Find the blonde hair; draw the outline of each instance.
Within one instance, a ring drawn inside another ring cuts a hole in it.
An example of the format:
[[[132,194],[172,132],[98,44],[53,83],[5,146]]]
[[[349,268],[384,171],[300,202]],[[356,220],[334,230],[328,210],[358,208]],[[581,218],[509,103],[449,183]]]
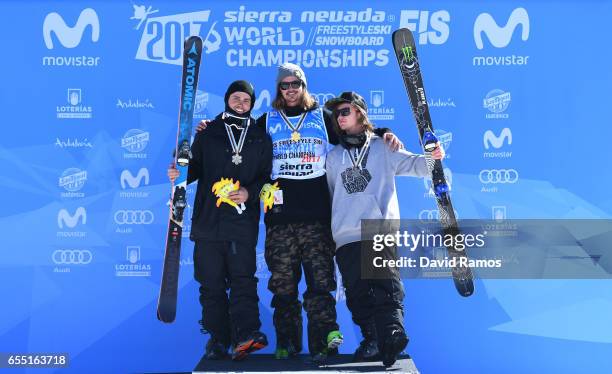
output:
[[[306,86],[303,86],[302,96],[300,102],[298,106],[307,111],[315,107],[317,102],[311,94],[307,90]],[[276,96],[272,103],[272,107],[277,110],[281,110],[287,107],[287,104],[282,94],[280,89],[280,85],[277,85]]]

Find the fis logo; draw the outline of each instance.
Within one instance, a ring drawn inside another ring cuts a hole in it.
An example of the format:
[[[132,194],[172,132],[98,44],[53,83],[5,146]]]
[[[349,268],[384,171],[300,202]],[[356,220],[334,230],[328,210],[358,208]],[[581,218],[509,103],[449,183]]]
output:
[[[496,136],[491,130],[487,130],[484,134],[483,138],[484,146],[488,150],[491,146],[497,149],[501,148],[506,141],[508,145],[512,145],[512,131],[508,128],[503,128],[499,136]]]
[[[48,49],[54,49],[54,45],[52,35],[54,34],[63,47],[68,48],[76,48],[80,43],[86,28],[91,25],[91,38],[92,42],[98,42],[100,33],[100,26],[97,14],[92,8],[85,8],[80,14],[76,23],[73,27],[69,27],[64,20],[61,15],[55,12],[49,13],[45,18],[43,24],[43,35],[45,44]]]
[[[123,170],[120,176],[120,181],[122,189],[126,189],[127,187],[126,185],[133,189],[140,187],[142,181],[144,178],[144,184],[145,186],[149,184],[149,171],[145,168],[141,168],[135,178],[129,170]]]
[[[135,7],[134,17],[130,18],[139,20],[139,25],[135,28],[140,28],[140,25],[145,21],[140,43],[135,58],[139,60],[179,65],[182,65],[182,51],[183,45],[181,41],[192,35],[198,35],[202,36],[206,53],[211,53],[220,49],[221,41],[221,36],[214,28],[216,22],[211,25],[207,32],[204,27],[208,22],[210,17],[210,10],[200,11],[166,16],[146,18],[147,16],[156,12],[146,10],[143,12],[141,8]]]
[[[444,10],[437,11],[430,13],[430,11],[408,10],[402,10],[400,16],[400,28],[407,28],[413,32],[418,33],[418,44],[442,44],[447,41],[449,34],[449,29],[450,15],[448,11]]]
[[[485,34],[492,45],[497,48],[504,48],[509,44],[516,28],[521,24],[521,40],[526,41],[529,36],[530,26],[528,12],[523,8],[515,8],[504,26],[500,27],[489,13],[481,13],[476,19],[474,25],[473,34],[476,47],[480,50],[484,48],[482,37],[483,32]]]
[[[62,209],[58,212],[57,221],[58,226],[61,230],[65,226],[69,228],[74,228],[81,220],[81,224],[86,224],[86,211],[84,207],[78,207],[75,212],[74,215],[70,215],[66,209]]]

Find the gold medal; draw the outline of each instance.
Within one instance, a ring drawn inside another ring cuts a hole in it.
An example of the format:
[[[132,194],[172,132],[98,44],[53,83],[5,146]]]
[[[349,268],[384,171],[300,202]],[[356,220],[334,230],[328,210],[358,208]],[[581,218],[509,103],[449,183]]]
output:
[[[301,136],[299,132],[297,131],[293,131],[291,136],[291,140],[295,142],[299,141],[301,138]]]

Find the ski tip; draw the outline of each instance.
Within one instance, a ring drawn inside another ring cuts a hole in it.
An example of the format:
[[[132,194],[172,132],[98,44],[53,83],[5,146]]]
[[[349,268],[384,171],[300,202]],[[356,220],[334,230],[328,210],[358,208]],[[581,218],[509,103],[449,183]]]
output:
[[[466,280],[466,281],[459,283],[461,282],[455,282],[455,285],[458,292],[461,296],[466,298],[469,297],[474,294],[474,285],[472,280]]]
[[[164,323],[168,323],[167,324],[174,322],[176,316],[175,314],[167,315],[160,313],[160,311],[157,311],[157,316],[158,320]]]

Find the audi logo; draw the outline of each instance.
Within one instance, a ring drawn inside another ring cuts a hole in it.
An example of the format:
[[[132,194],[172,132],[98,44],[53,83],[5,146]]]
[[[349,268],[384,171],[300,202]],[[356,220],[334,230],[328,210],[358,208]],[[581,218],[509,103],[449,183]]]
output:
[[[89,264],[92,260],[92,255],[91,251],[87,250],[55,250],[52,255],[52,259],[55,264],[72,265],[82,265]]]
[[[489,170],[485,169],[480,171],[479,178],[480,182],[484,184],[495,184],[516,183],[518,180],[518,172],[514,169],[493,169]]]
[[[313,96],[317,102],[321,105],[325,104],[327,101],[335,97],[336,96],[332,93],[311,93],[311,96]]]
[[[418,217],[422,222],[431,221],[436,221],[440,219],[440,215],[438,210],[421,210]],[[454,212],[455,214],[455,218],[459,218],[458,217],[456,209]]]
[[[149,210],[120,210],[115,212],[114,217],[114,222],[120,225],[126,224],[128,225],[135,224],[151,224],[154,219],[153,213]]]
[[[439,218],[439,214],[438,210],[422,210],[419,214],[419,219],[422,220],[436,220]]]

